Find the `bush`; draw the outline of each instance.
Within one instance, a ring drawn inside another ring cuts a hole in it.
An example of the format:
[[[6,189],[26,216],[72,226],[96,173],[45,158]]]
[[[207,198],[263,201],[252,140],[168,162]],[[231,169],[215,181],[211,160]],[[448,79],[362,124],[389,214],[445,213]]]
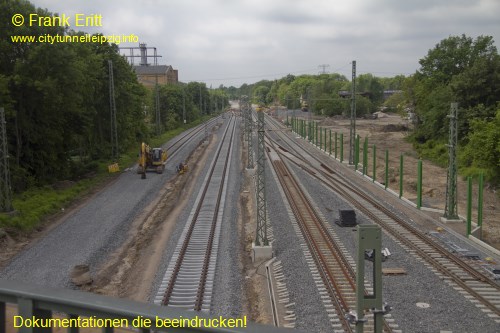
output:
[[[428,159],[432,161],[438,165],[442,167],[447,167],[448,163],[448,150],[444,142],[439,142],[435,140],[429,140],[424,143],[420,144],[416,141],[413,142],[414,147],[418,153],[420,158]]]

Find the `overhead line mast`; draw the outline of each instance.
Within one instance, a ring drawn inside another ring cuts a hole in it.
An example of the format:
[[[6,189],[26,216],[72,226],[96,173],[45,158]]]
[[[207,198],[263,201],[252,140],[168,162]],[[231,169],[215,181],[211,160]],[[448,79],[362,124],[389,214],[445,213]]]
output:
[[[118,146],[117,131],[116,110],[114,86],[113,64],[112,60],[108,60],[109,76],[109,87],[110,109],[110,116],[111,136],[112,158],[117,159],[119,155]]]
[[[9,167],[8,158],[9,158],[8,149],[6,129],[5,112],[2,106],[0,109],[0,167],[1,174],[0,177],[0,212],[10,212],[13,210],[11,198],[11,188]]]
[[[352,62],[352,83],[351,102],[350,125],[350,139],[349,160],[349,164],[353,165],[354,163],[355,148],[356,128],[356,101],[355,97],[356,93],[356,62],[354,59]]]

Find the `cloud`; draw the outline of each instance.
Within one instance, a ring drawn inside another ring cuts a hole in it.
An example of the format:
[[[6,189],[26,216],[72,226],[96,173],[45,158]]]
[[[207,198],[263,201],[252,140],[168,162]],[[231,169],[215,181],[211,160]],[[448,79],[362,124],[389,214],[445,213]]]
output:
[[[136,34],[151,47],[156,47],[163,63],[171,64],[178,69],[180,80],[209,80],[216,86],[222,83],[227,85],[258,81],[258,75],[266,79],[282,73],[302,72],[306,69],[315,74],[319,64],[330,64],[330,71],[341,67],[344,75],[350,76],[349,61],[357,59],[359,71],[366,70],[388,76],[399,73],[413,73],[418,67],[418,61],[441,40],[451,35],[465,34],[472,37],[480,35],[491,35],[496,41],[500,40],[500,23],[496,16],[500,11],[500,0],[422,0],[416,1],[382,0],[375,1],[367,0],[336,1],[326,0],[163,0],[132,1],[128,0],[75,0],[71,1],[35,0],[35,5],[63,13],[80,11],[85,13],[99,11],[103,14],[104,33]],[[225,81],[219,78],[232,78]]]

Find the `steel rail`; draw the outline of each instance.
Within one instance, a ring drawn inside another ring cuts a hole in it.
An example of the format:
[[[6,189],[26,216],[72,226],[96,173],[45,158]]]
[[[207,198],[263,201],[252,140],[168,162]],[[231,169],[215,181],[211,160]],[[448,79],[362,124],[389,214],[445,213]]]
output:
[[[186,131],[177,139],[173,142],[169,142],[166,148],[170,158],[172,156],[183,147],[193,138],[203,130],[205,126],[210,126],[218,120],[218,117],[207,120],[206,122],[205,122],[197,126]]]
[[[228,151],[225,157],[223,169],[223,175],[219,183],[217,199],[212,215],[209,230],[206,234],[208,241],[203,254],[196,253],[196,256],[202,261],[202,265],[196,295],[196,299],[193,305],[193,310],[201,310],[205,292],[205,287],[208,269],[210,263],[218,216],[218,214],[227,168],[229,158],[235,130],[236,121],[231,117],[230,124],[232,121],[232,130],[228,140],[229,125],[226,129],[220,144],[216,152],[214,159],[204,183],[200,198],[194,212],[194,214],[189,223],[186,235],[181,247],[171,276],[168,283],[168,287],[164,293],[161,304],[165,305],[169,305],[175,287],[179,281],[179,273],[185,260],[189,245],[193,242],[197,242],[199,239],[193,240],[193,234],[202,210],[206,200],[208,191],[211,186],[212,179],[216,171],[221,153],[225,142],[229,140],[228,147]],[[206,226],[200,226],[203,233],[206,229]],[[193,260],[193,257],[188,260]]]
[[[332,190],[338,193],[348,201],[372,219],[376,223],[383,227],[384,230],[413,250],[423,259],[444,275],[448,276],[454,282],[473,296],[495,314],[500,316],[500,309],[494,304],[475,290],[473,287],[466,283],[473,279],[497,290],[500,296],[500,286],[494,281],[484,274],[469,265],[456,255],[450,252],[437,242],[431,239],[424,233],[408,223],[367,194],[346,182],[346,181],[332,176],[332,170],[328,168],[329,172],[319,169],[311,163],[309,159],[303,157],[296,149],[289,145],[296,153],[287,152],[292,155],[307,165],[308,172],[314,177]],[[378,216],[355,198],[354,198],[351,192],[360,197],[380,212],[390,219],[396,222],[397,226],[409,232],[413,236],[417,237],[417,240],[410,240],[406,231],[402,233]],[[416,243],[421,242],[426,246],[429,246],[441,256],[447,259],[460,268],[466,273],[470,275],[469,277],[461,277],[456,273],[452,271],[455,267],[451,267],[438,260],[437,257]],[[278,151],[279,155],[294,163],[300,167],[304,168],[304,166]],[[312,158],[321,164],[324,164],[318,158],[308,152],[302,147],[297,145],[303,150]],[[322,178],[310,170],[313,169],[323,176]],[[287,144],[289,139],[287,136]]]
[[[354,304],[348,304],[341,290],[340,284],[346,281],[354,289],[354,278],[346,269],[336,250],[332,245],[329,238],[325,237],[324,231],[319,217],[295,180],[281,161],[273,161],[273,165],[286,196],[310,250],[317,265],[318,269],[332,301],[334,303],[339,320],[345,331],[352,332],[353,330],[348,321],[346,315],[354,306]],[[327,260],[328,255],[334,258],[336,262],[342,269],[343,277],[333,273]],[[341,279],[345,281],[339,281]]]

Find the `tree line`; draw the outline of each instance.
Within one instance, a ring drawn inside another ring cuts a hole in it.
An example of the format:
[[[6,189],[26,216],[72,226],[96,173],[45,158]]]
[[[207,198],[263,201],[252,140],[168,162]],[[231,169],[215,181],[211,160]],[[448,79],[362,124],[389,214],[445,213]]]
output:
[[[119,52],[117,45],[105,43],[12,43],[10,35],[78,35],[83,33],[60,27],[13,26],[11,22],[12,15],[21,14],[28,18],[32,12],[42,16],[52,16],[51,12],[45,9],[37,8],[27,0],[0,1],[0,105],[5,111],[12,190],[17,191],[63,179],[76,179],[96,169],[96,160],[109,160],[111,152],[111,126],[109,96],[109,81],[108,60],[113,62],[114,89],[119,147],[122,152],[156,135],[155,112],[156,90],[150,90],[139,84],[133,68]],[[190,123],[205,114],[211,114],[228,106],[228,98],[222,90],[209,90],[204,83],[192,82],[188,84],[163,85],[158,88],[161,125],[161,131],[177,128],[185,121]]]
[[[285,106],[291,109],[298,109],[301,105],[301,100],[306,101],[312,111],[326,116],[345,115],[350,111],[350,94],[353,84],[343,75],[334,72],[333,74],[308,75],[295,76],[290,74],[278,80],[264,80],[251,84],[244,84],[238,88],[232,87],[224,88],[231,98],[236,98],[240,95],[252,96],[252,103],[268,105],[277,104]],[[376,77],[369,73],[357,76],[356,90],[363,93],[357,97],[357,115],[364,115],[374,112],[384,103],[384,90],[400,90],[405,79],[403,75],[390,78]]]
[[[389,78],[377,77],[369,73],[360,75],[356,78],[356,110],[358,117],[381,109],[398,112],[406,116],[407,112],[412,112],[415,116],[415,126],[409,138],[421,156],[432,160],[444,167],[448,161],[447,147],[450,104],[455,101],[459,103],[458,126],[458,158],[460,170],[463,176],[484,173],[487,180],[492,184],[500,185],[500,57],[491,36],[481,36],[474,38],[463,35],[448,37],[429,50],[427,55],[419,60],[420,68],[412,75],[407,76],[401,75]],[[333,74],[286,76],[277,80],[264,80],[251,84],[244,84],[238,88],[232,87],[224,88],[229,96],[236,99],[241,95],[252,96],[253,103],[269,105],[283,105],[292,109],[300,108],[300,98],[307,100],[311,112],[327,116],[350,115],[350,93],[353,83],[341,74]],[[385,100],[383,94],[384,90],[400,91]]]

